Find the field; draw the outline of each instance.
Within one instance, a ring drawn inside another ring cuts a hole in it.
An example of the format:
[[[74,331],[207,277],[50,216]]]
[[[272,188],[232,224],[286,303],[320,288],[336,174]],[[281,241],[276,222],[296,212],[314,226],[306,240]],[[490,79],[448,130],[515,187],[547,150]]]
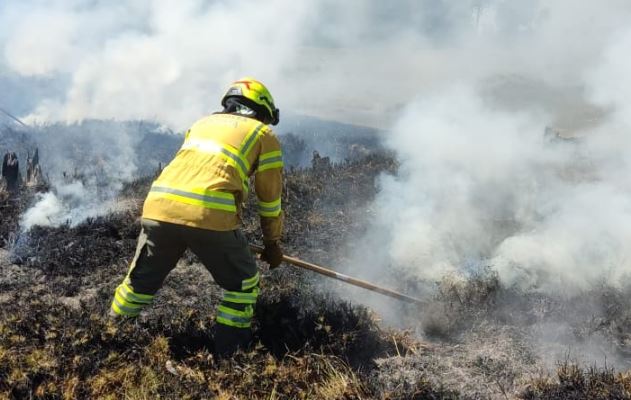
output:
[[[533,325],[542,327],[561,319],[568,322],[574,342],[588,348],[596,336],[624,351],[629,331],[629,296],[610,288],[595,289],[588,299],[556,299],[531,293],[519,293],[500,286],[491,268],[466,280],[447,277],[434,285],[425,310],[402,305],[396,310],[405,318],[398,328],[382,323],[380,315],[368,308],[340,297],[340,286],[289,266],[264,274],[263,293],[256,308],[255,347],[224,361],[213,356],[213,311],[221,292],[193,255],[187,255],[169,277],[153,306],[136,321],[112,322],[106,318],[111,294],[126,270],[139,230],[139,209],[151,179],[145,178],[126,184],[120,195],[124,208],[74,226],[51,228],[34,227],[29,233],[19,233],[17,217],[34,196],[32,189],[23,189],[19,196],[2,198],[2,255],[0,263],[0,396],[7,398],[182,398],[341,399],[522,398],[526,399],[629,398],[631,376],[607,366],[583,364],[566,349],[566,358],[547,360],[533,344]],[[359,216],[375,194],[374,178],[381,173],[396,173],[397,165],[391,156],[379,153],[336,164],[289,170],[285,189],[286,253],[334,266],[347,239],[367,227]],[[247,213],[244,229],[253,242],[258,237],[256,216]],[[584,311],[592,307],[607,307],[608,319],[589,321]],[[415,287],[408,279],[396,289]]]

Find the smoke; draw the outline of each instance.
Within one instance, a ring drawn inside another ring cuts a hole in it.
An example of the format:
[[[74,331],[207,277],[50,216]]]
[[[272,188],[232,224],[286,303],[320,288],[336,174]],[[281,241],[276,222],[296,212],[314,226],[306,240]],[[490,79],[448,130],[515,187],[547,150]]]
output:
[[[51,217],[55,217],[62,213],[62,205],[59,199],[53,193],[47,192],[49,193],[41,194],[36,206],[26,211],[22,218],[21,224],[27,228],[25,229],[29,229],[34,225],[49,226],[54,223]]]
[[[115,5],[105,2],[79,1],[56,1],[50,2],[29,1],[18,3],[6,3],[2,6],[3,24],[3,51],[5,68],[25,77],[54,77],[67,82],[64,93],[41,99],[26,121],[75,121],[87,118],[127,120],[132,119],[156,120],[181,130],[215,107],[227,83],[245,73],[267,76],[276,73],[299,26],[297,22],[308,8],[299,7],[288,1],[276,1],[266,4],[241,2],[237,5],[229,6],[223,2],[186,1],[175,3],[156,1],[122,3]],[[274,14],[281,10],[294,18],[280,19]]]
[[[34,225],[46,227],[57,226],[68,223],[70,226],[74,226],[87,218],[105,214],[109,211],[115,209],[115,204],[106,202],[102,199],[95,199],[91,202],[85,200],[91,198],[91,191],[86,188],[82,182],[78,181],[74,181],[67,184],[57,184],[54,192],[39,193],[33,206],[26,211],[21,217],[20,225],[23,231],[29,231]]]
[[[29,230],[33,225],[56,226],[66,223],[74,225],[89,217],[101,215],[114,208],[116,197],[125,184],[137,176],[139,169],[144,175],[155,172],[159,162],[165,159],[165,150],[155,144],[149,149],[141,148],[146,139],[161,128],[155,124],[136,122],[120,122],[87,120],[80,123],[69,124],[61,123],[41,125],[29,127],[21,132],[22,136],[28,138],[29,142],[25,144],[12,142],[15,146],[29,146],[25,149],[20,148],[23,155],[37,147],[39,162],[44,179],[50,184],[52,191],[36,199],[32,207],[22,217],[22,230]],[[11,129],[2,134],[11,134]],[[170,137],[163,137],[164,142]]]
[[[504,283],[541,287],[554,281],[581,288],[600,278],[619,279],[629,268],[624,244],[628,236],[627,146],[631,91],[624,76],[629,67],[629,33],[626,29],[631,7],[625,0],[578,4],[569,0],[452,2],[439,0],[401,1],[391,4],[325,0],[252,2],[243,0],[233,2],[190,0],[173,3],[158,1],[111,2],[72,0],[30,1],[0,4],[0,79],[4,87],[20,87],[12,92],[15,104],[33,104],[22,116],[27,122],[74,122],[91,118],[121,120],[150,119],[180,131],[215,108],[227,82],[244,74],[257,76],[270,86],[282,110],[390,129],[386,144],[398,153],[403,164],[398,177],[382,177],[374,231],[387,233],[385,241],[378,235],[365,241],[387,244],[377,258],[433,280],[474,260],[487,259],[499,270]],[[61,144],[81,142],[76,148],[100,148],[104,138],[115,144],[102,168],[115,189],[137,169],[132,145],[135,139],[128,129],[82,132],[76,128]],[[579,143],[558,143],[544,138],[546,124],[575,131],[584,126]],[[60,171],[72,171],[65,156],[49,160]],[[44,79],[57,91],[35,91]],[[42,97],[24,102],[34,92]]]
[[[628,278],[631,274],[631,186],[628,178],[631,171],[631,87],[626,76],[631,67],[630,3],[612,1],[599,5],[561,1],[531,2],[503,2],[485,3],[468,27],[449,28],[450,35],[423,33],[424,43],[415,38],[413,46],[404,45],[411,57],[394,59],[409,66],[429,55],[429,60],[416,70],[430,79],[417,79],[410,97],[394,83],[390,92],[402,95],[391,113],[393,117],[383,141],[386,147],[396,153],[400,166],[396,175],[383,175],[378,179],[379,193],[369,208],[372,213],[365,234],[348,245],[350,255],[345,272],[428,299],[445,297],[445,288],[456,293],[451,300],[464,310],[460,314],[438,301],[423,309],[410,311],[391,301],[345,288],[343,296],[375,307],[388,323],[438,332],[466,332],[456,340],[474,348],[480,345],[475,339],[476,333],[494,345],[502,340],[493,330],[502,325],[527,341],[539,360],[551,366],[566,354],[579,360],[628,368],[628,358],[615,330],[628,319]],[[491,306],[484,296],[500,288],[484,286],[485,273],[497,274],[502,293]],[[403,66],[397,78],[408,79]],[[466,290],[479,291],[481,299],[469,294]],[[619,293],[620,299],[611,300],[609,292]],[[417,317],[426,320],[418,327]]]
[[[571,0],[449,2],[440,0],[402,1],[391,4],[325,0],[252,2],[243,0],[234,2],[191,0],[174,3],[158,1],[107,2],[74,0],[28,1],[0,4],[0,70],[3,86],[28,88],[47,81],[58,91],[34,91],[42,97],[25,103],[20,98],[30,96],[30,90],[13,91],[17,104],[33,104],[23,117],[30,122],[149,119],[180,131],[215,108],[227,82],[244,74],[257,76],[270,86],[282,110],[390,129],[384,141],[402,160],[399,176],[381,178],[373,232],[364,240],[383,249],[373,259],[431,280],[486,259],[497,269],[504,284],[546,289],[567,285],[583,289],[599,279],[615,281],[626,275],[630,267],[626,251],[629,235],[628,136],[631,90],[624,74],[629,70],[630,33],[627,28],[631,7],[625,0],[577,4]],[[88,133],[93,138],[103,137],[115,144],[102,168],[114,190],[137,169],[133,149],[134,137],[125,129]],[[579,141],[552,140],[543,134],[548,124],[559,129],[562,135],[580,135]],[[61,144],[77,142],[86,132],[76,132]],[[76,148],[99,148],[100,143],[84,143]],[[58,157],[52,164],[61,165],[70,157]]]
[[[471,88],[457,87],[417,101],[410,105],[392,130],[386,143],[398,153],[402,166],[399,175],[383,177],[380,182],[381,191],[374,206],[380,211],[376,216],[374,232],[387,233],[387,237],[367,240],[371,244],[381,242],[387,251],[380,263],[413,270],[427,279],[438,280],[447,272],[457,272],[471,260],[486,260],[500,271],[500,277],[506,285],[518,284],[524,288],[585,288],[604,278],[615,283],[631,270],[626,255],[628,241],[631,237],[630,222],[631,193],[620,171],[628,171],[629,136],[609,125],[587,133],[585,137],[573,141],[544,135],[546,115],[536,114],[518,114],[495,109]]]
[[[380,177],[380,192],[372,208],[376,211],[369,233],[351,246],[355,251],[353,264],[368,278],[383,279],[383,265],[434,282],[449,273],[466,273],[484,263],[494,266],[504,285],[545,291],[585,289],[600,281],[620,282],[631,270],[626,243],[630,240],[629,142],[630,92],[625,74],[630,65],[628,20],[631,4],[621,1],[581,5],[559,0],[532,2],[424,2],[424,8],[406,3],[400,7],[334,6],[336,17],[322,25],[322,33],[307,32],[306,42],[318,42],[314,48],[299,47],[311,57],[335,53],[333,58],[321,56],[316,75],[300,68],[289,69],[288,82],[295,75],[320,87],[318,100],[329,103],[331,93],[339,96],[335,104],[356,118],[368,113],[390,123],[383,142],[397,153],[401,166],[398,175]],[[361,87],[361,96],[336,88],[341,82],[343,89]],[[341,77],[339,71],[354,71]]]
[[[369,3],[359,0],[340,2],[325,0],[252,2],[244,0],[230,2],[189,0],[172,3],[160,1],[135,1],[113,4],[101,1],[73,0],[39,1],[33,0],[0,4],[0,81],[22,81],[10,101],[20,104],[34,92],[41,96],[23,116],[28,121],[75,121],[87,118],[127,120],[150,119],[182,131],[200,116],[214,110],[228,82],[244,74],[257,76],[271,87],[280,109],[357,124],[387,127],[401,107],[420,92],[456,80],[471,82],[497,72],[541,76],[547,82],[576,84],[584,66],[592,64],[611,33],[628,21],[629,5],[625,0],[610,0],[604,4],[576,4],[568,0],[527,1],[511,2],[496,0],[455,2],[440,0],[403,0],[390,4]],[[60,88],[52,93],[35,90],[44,80],[49,87]],[[33,90],[22,90],[30,82]]]

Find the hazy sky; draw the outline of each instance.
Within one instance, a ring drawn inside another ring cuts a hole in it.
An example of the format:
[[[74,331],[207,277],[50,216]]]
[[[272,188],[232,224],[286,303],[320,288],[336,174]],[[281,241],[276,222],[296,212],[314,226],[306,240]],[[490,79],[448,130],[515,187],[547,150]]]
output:
[[[596,65],[609,38],[628,24],[631,6],[627,0],[596,2],[561,0],[534,0],[512,1],[490,0],[401,0],[389,2],[357,0],[339,1],[327,0],[215,1],[187,0],[178,1],[8,0],[0,1],[0,89],[3,93],[0,105],[30,120],[75,120],[85,118],[154,119],[181,130],[201,115],[215,109],[229,81],[250,74],[268,83],[282,111],[304,113],[386,128],[406,101],[457,81],[476,82],[492,76],[516,74],[557,87],[580,86],[586,70]]]

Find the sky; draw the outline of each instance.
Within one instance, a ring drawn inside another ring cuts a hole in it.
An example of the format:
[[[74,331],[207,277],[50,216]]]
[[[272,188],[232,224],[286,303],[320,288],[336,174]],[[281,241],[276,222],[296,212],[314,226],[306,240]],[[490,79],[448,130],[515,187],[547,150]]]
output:
[[[478,83],[504,76],[521,78],[541,87],[562,92],[583,87],[583,75],[597,64],[609,40],[623,29],[631,8],[628,1],[580,2],[565,0],[511,1],[489,0],[462,1],[432,0],[402,0],[390,2],[351,0],[342,2],[329,0],[213,1],[192,0],[172,1],[3,0],[0,4],[0,88],[4,94],[0,105],[31,122],[74,121],[86,118],[154,120],[181,131],[203,114],[216,110],[228,83],[247,74],[258,78],[269,86],[281,111],[315,116],[363,125],[387,128],[395,122],[400,110],[416,96],[428,95],[454,82]]]

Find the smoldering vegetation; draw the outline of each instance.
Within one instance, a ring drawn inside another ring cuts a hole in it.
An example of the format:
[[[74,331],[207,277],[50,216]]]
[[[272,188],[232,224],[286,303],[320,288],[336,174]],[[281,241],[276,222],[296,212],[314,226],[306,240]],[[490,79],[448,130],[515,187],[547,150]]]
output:
[[[21,214],[21,227],[26,230],[34,226],[59,226],[68,222],[72,227],[88,218],[115,212],[119,207],[117,196],[134,178],[154,175],[173,157],[184,138],[159,123],[143,121],[86,120],[73,123],[53,123],[28,126],[12,122],[0,127],[0,152],[15,152],[21,162],[20,173],[26,177],[26,161],[40,148],[39,162],[45,174],[41,183],[51,186],[51,191],[42,191],[21,204],[27,211]],[[319,165],[358,159],[366,156],[379,146],[380,131],[353,125],[294,115],[279,128],[279,136],[287,155],[285,163],[288,168],[310,167],[316,155]]]
[[[385,370],[381,377],[390,376],[401,388],[425,378],[434,384],[458,392],[462,397],[486,398],[628,398],[629,343],[630,303],[629,287],[615,288],[604,283],[574,296],[557,295],[503,286],[491,267],[468,277],[446,277],[432,286],[433,290],[424,289],[428,305],[421,309],[393,304],[388,304],[390,327],[395,323],[430,344],[430,350],[409,355],[403,358],[389,358],[378,361],[379,368]],[[413,286],[408,283],[408,294]]]
[[[629,325],[629,292],[603,285],[575,297],[564,297],[503,286],[492,268],[482,265],[467,276],[447,276],[433,283],[402,275],[394,288],[428,299],[427,307],[391,305],[399,320],[397,328],[387,318],[359,304],[367,301],[368,292],[357,292],[357,301],[342,300],[322,279],[288,266],[264,274],[264,288],[257,307],[254,347],[226,361],[213,357],[213,311],[221,292],[192,254],[188,254],[170,275],[153,306],[136,321],[113,323],[105,318],[114,288],[124,275],[139,232],[138,212],[152,178],[148,177],[125,183],[121,193],[127,209],[60,227],[35,227],[28,232],[12,231],[14,240],[3,243],[0,266],[0,393],[9,398],[177,397],[182,398],[367,398],[409,399],[446,398],[524,398],[529,399],[630,398],[631,382],[626,368]],[[353,161],[337,163],[315,158],[312,167],[287,171],[285,198],[287,252],[328,266],[341,262],[342,243],[370,228],[366,216],[377,192],[376,179],[382,174],[397,174],[399,165],[389,153],[375,153]],[[25,190],[10,203],[3,199],[2,218],[13,218],[35,193]],[[252,241],[259,237],[254,204],[251,198],[243,227]],[[608,363],[593,364],[603,354]],[[592,352],[588,360],[579,356]]]
[[[7,397],[18,398],[26,396],[44,397],[167,396],[198,398],[268,398],[271,392],[282,398],[333,398],[337,396],[362,397],[365,392],[358,372],[369,368],[373,358],[395,354],[394,345],[367,309],[355,306],[315,290],[303,274],[289,268],[266,274],[264,294],[257,305],[258,315],[255,331],[259,344],[249,352],[229,360],[219,361],[212,357],[212,310],[220,298],[220,292],[192,255],[187,256],[170,276],[156,303],[141,321],[114,325],[105,318],[112,292],[124,274],[139,230],[138,217],[140,202],[131,201],[130,210],[87,220],[76,226],[40,227],[23,234],[23,246],[4,250],[2,266],[2,353],[1,389]],[[309,191],[319,189],[327,178],[323,171],[300,171],[290,172],[286,187],[288,223],[288,250],[300,254],[298,248],[328,248],[327,244],[315,245],[320,239],[308,233],[332,229],[332,218],[339,218],[340,213],[323,213],[319,219],[312,216],[325,208],[315,202]],[[373,166],[364,176],[354,177],[361,166],[354,162],[341,167],[329,166],[339,172],[336,189],[320,190],[322,201],[343,203],[343,198],[370,198],[373,175],[392,166],[392,159],[374,156],[365,164]],[[130,183],[123,192],[139,201],[147,190],[148,180]],[[256,216],[247,214],[246,231],[253,238],[256,233]]]

